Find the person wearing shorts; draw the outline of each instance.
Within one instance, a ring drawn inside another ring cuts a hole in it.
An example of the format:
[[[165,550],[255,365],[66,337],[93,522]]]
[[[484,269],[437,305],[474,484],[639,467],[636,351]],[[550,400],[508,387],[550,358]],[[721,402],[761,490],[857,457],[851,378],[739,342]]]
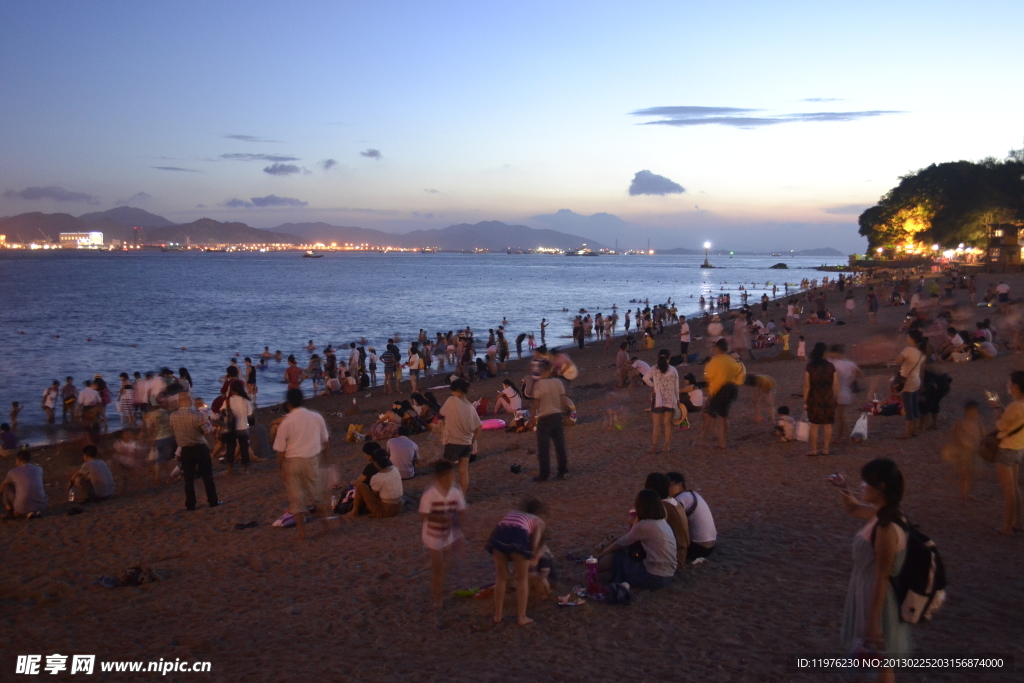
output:
[[[708,397],[705,403],[705,420],[702,420],[702,442],[707,436],[707,432],[712,429],[717,431],[718,447],[722,449],[726,447],[728,424],[727,420],[730,407],[738,394],[737,386],[742,370],[741,365],[727,353],[729,345],[725,339],[719,339],[713,347],[713,355],[705,366],[705,378],[708,384]]]
[[[329,437],[323,416],[302,407],[303,399],[301,389],[296,388],[287,390],[286,397],[288,413],[279,424],[273,446],[278,455],[289,498],[289,509],[297,524],[299,540],[305,539],[304,524],[307,505],[310,501],[319,508],[323,509],[322,488],[319,479],[319,457],[327,451]]]
[[[458,465],[459,471],[460,487],[464,495],[467,493],[469,480],[468,467],[474,441],[482,434],[482,424],[474,406],[465,398],[470,384],[462,379],[457,379],[450,384],[451,394],[439,412],[442,427],[441,436],[444,445],[443,458]]]

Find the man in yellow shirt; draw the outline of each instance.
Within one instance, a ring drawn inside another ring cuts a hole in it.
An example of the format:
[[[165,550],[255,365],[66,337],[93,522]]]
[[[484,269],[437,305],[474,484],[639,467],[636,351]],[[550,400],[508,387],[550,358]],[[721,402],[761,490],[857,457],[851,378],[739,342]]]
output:
[[[742,366],[728,354],[728,342],[724,339],[719,339],[713,347],[713,355],[704,367],[704,372],[708,387],[708,398],[704,405],[705,414],[702,420],[702,434],[701,441],[706,443],[708,432],[714,430],[718,436],[718,447],[722,449],[726,447],[729,408],[738,395],[737,383],[741,381]]]

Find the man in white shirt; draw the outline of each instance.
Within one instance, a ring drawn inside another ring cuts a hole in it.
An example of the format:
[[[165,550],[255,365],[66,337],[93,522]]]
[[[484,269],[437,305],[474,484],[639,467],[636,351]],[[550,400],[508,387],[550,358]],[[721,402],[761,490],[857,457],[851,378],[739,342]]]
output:
[[[327,452],[329,436],[323,416],[302,407],[303,398],[301,389],[288,389],[286,396],[288,413],[279,425],[273,447],[276,452],[289,497],[289,509],[297,524],[299,540],[305,540],[304,519],[307,509],[307,501],[311,500],[320,511],[324,510],[319,479],[318,456]]]
[[[680,316],[679,320],[680,322],[679,334],[680,348],[680,353],[683,357],[683,361],[682,365],[688,365],[687,359],[689,346],[691,339],[691,335],[690,328],[684,316]]]
[[[999,308],[999,312],[1004,314],[1007,313],[1009,304],[1009,298],[1010,288],[1004,281],[1000,281],[996,288],[996,292],[998,296]]]
[[[647,363],[634,356],[630,360],[630,369],[629,374],[630,382],[635,386],[639,386],[639,382],[634,380],[642,378],[650,371],[651,366]]]
[[[400,426],[398,432],[399,436],[389,439],[386,443],[385,447],[392,463],[398,470],[402,479],[410,479],[416,477],[415,464],[419,459],[418,445],[410,438],[410,429],[405,426]]]
[[[360,362],[360,355],[355,343],[353,341],[350,345],[350,349],[348,361],[348,368],[354,378],[357,374],[357,372]]]

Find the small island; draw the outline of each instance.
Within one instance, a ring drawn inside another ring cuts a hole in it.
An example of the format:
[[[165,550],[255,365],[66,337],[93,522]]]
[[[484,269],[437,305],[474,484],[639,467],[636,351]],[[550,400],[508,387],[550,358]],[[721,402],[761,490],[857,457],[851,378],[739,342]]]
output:
[[[788,265],[785,263],[780,262],[770,267],[770,269],[788,269]]]

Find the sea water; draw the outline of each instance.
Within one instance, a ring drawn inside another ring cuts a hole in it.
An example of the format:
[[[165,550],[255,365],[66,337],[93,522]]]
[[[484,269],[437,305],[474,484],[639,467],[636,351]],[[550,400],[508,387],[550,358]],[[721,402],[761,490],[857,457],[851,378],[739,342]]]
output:
[[[640,300],[661,303],[671,298],[683,314],[697,313],[699,297],[731,292],[733,308],[740,306],[739,286],[746,286],[752,306],[775,283],[782,294],[785,284],[826,275],[811,270],[824,263],[821,257],[784,257],[791,270],[770,270],[781,258],[768,256],[712,256],[713,269],[700,269],[703,256],[585,256],[488,254],[328,253],[321,259],[305,259],[297,252],[97,252],[89,251],[31,252],[0,250],[0,417],[4,422],[12,400],[23,402],[19,441],[42,441],[61,437],[60,427],[42,428],[41,394],[53,380],[73,376],[80,389],[83,380],[102,374],[116,397],[119,373],[187,367],[195,383],[195,393],[211,402],[230,359],[250,356],[256,364],[264,346],[296,356],[303,369],[309,361],[307,342],[312,339],[319,353],[331,343],[345,362],[349,342],[365,339],[380,352],[388,336],[400,335],[403,352],[423,327],[429,336],[470,326],[483,339],[506,318],[506,336],[514,355],[516,335],[531,332],[540,345],[540,320],[548,319],[547,345],[569,345],[572,319],[581,310],[608,315],[617,304],[621,331],[623,314]],[[270,369],[259,374],[260,406],[283,399],[285,363],[270,362]],[[118,423],[115,407],[107,410],[112,426]]]

